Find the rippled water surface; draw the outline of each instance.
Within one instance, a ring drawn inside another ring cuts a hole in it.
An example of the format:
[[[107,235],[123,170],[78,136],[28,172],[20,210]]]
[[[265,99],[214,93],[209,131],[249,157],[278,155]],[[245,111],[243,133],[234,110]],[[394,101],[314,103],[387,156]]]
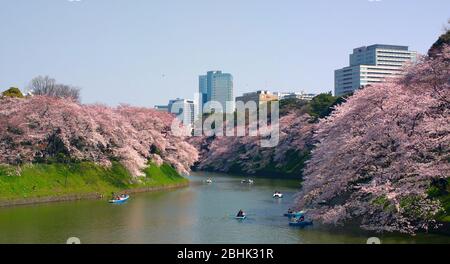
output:
[[[291,180],[257,179],[254,185],[240,184],[243,177],[201,172],[190,177],[191,187],[169,191],[133,195],[128,203],[121,205],[112,205],[104,201],[85,201],[7,208],[0,208],[0,243],[64,243],[70,237],[79,237],[82,243],[291,243],[364,243],[372,234],[364,233],[356,227],[343,230],[317,225],[303,229],[289,227],[287,219],[281,215],[290,207],[293,197],[298,188],[298,182]],[[441,235],[420,235],[413,238],[405,236],[393,235],[380,237],[384,243],[450,243],[450,237]],[[240,209],[247,211],[249,218],[243,221],[236,220],[233,216]],[[272,199],[272,193],[277,190],[284,193],[284,199]],[[209,185],[202,182],[207,177],[212,177],[214,182]]]

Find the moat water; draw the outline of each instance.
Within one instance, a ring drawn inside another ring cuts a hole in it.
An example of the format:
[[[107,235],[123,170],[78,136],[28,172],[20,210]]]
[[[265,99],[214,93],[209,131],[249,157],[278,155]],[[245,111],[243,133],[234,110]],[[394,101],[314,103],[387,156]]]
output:
[[[0,208],[0,243],[65,243],[69,237],[78,237],[82,243],[244,243],[365,243],[370,236],[378,236],[362,231],[357,227],[338,228],[316,224],[310,227],[301,229],[289,226],[287,218],[282,215],[293,203],[295,194],[299,187],[299,182],[295,180],[271,179],[256,178],[254,185],[241,184],[244,176],[199,172],[190,176],[191,186],[182,189],[133,195],[127,203],[120,205],[108,204],[105,200],[82,201],[4,208]],[[398,235],[378,235],[383,243],[450,243],[450,236],[431,234],[421,234],[414,237]],[[249,217],[243,221],[235,220],[234,216],[240,208],[246,211]],[[284,192],[284,198],[278,199],[271,198],[274,191]],[[203,183],[206,177],[214,178],[212,184]]]

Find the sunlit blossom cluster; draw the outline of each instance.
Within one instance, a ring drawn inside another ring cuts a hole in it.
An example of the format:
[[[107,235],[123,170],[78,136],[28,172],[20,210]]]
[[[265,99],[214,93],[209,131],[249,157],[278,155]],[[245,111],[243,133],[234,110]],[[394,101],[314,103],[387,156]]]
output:
[[[13,164],[20,164],[46,161],[50,158],[65,156],[72,160],[91,161],[107,166],[114,160],[121,162],[135,177],[143,175],[142,171],[150,160],[159,165],[165,162],[172,165],[181,173],[186,174],[197,157],[197,150],[182,139],[171,134],[170,126],[174,117],[170,114],[156,111],[151,109],[134,107],[124,105],[114,108],[101,105],[82,105],[70,100],[51,97],[36,96],[26,99],[0,99],[0,163]]]

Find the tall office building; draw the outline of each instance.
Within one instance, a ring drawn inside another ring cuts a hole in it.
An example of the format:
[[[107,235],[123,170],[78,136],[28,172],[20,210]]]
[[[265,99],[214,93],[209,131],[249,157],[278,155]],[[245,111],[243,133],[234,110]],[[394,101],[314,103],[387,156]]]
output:
[[[194,123],[197,119],[197,116],[195,116],[195,110],[196,104],[195,102],[191,100],[181,99],[178,98],[174,100],[170,100],[168,106],[168,112],[171,113],[175,114],[177,117],[185,126],[193,128]]]
[[[387,77],[402,74],[402,68],[407,62],[416,61],[417,56],[417,52],[409,50],[408,46],[374,44],[376,45],[366,46],[354,49],[352,54],[350,54],[350,66],[341,69],[335,70],[335,95],[338,96],[350,93],[364,86],[381,82]]]
[[[199,101],[199,106],[198,104],[199,109],[198,113],[202,113],[203,111],[203,105],[205,105],[208,100],[208,92],[207,77],[206,75],[202,75],[200,76],[199,77],[199,92],[200,96]]]
[[[233,80],[233,76],[228,73],[223,73],[220,71],[210,71],[205,75],[199,76],[199,92],[201,96],[200,105],[200,113],[202,112],[203,108],[206,103],[211,101],[215,101],[221,104],[224,112],[233,112],[234,110]],[[231,109],[226,109],[227,102],[230,102],[231,106]]]

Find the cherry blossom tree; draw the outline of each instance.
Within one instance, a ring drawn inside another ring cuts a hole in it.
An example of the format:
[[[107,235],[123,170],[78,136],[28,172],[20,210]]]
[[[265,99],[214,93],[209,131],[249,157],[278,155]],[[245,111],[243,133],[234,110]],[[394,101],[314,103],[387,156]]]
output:
[[[331,116],[320,121],[314,138],[318,143],[306,168],[303,188],[298,195],[297,208],[307,209],[311,217],[326,223],[339,224],[351,219],[360,219],[362,228],[378,231],[394,231],[414,234],[418,231],[436,227],[435,217],[442,209],[438,200],[434,200],[426,193],[434,179],[447,179],[450,175],[450,46],[444,46],[438,56],[421,58],[416,64],[408,66],[404,76],[389,78],[383,83],[370,86],[358,91],[342,105],[337,107]]]
[[[75,101],[61,98],[42,96],[36,96],[26,99],[5,98],[0,101],[0,163],[15,164],[38,162],[42,162],[62,155],[73,160],[90,161],[107,166],[111,164],[111,160],[118,160],[135,176],[143,175],[142,171],[148,164],[149,159],[160,165],[165,162],[171,165],[181,173],[187,174],[191,166],[196,160],[198,155],[196,149],[187,143],[184,138],[174,136],[169,129],[174,117],[170,114],[156,111],[151,109],[132,107],[125,105],[113,108],[102,105],[81,105]]]
[[[312,137],[315,125],[312,121],[312,117],[304,112],[298,111],[291,111],[282,116],[279,121],[279,142],[275,147],[261,147],[261,135],[255,136],[250,136],[249,129],[249,123],[245,128],[245,136],[234,136],[192,137],[189,141],[192,145],[196,146],[200,153],[199,161],[196,165],[196,169],[223,172],[236,172],[248,174],[287,174],[300,177],[302,168],[301,159],[307,157],[313,144]],[[278,129],[271,126],[267,129]],[[233,129],[237,131],[239,127]]]

